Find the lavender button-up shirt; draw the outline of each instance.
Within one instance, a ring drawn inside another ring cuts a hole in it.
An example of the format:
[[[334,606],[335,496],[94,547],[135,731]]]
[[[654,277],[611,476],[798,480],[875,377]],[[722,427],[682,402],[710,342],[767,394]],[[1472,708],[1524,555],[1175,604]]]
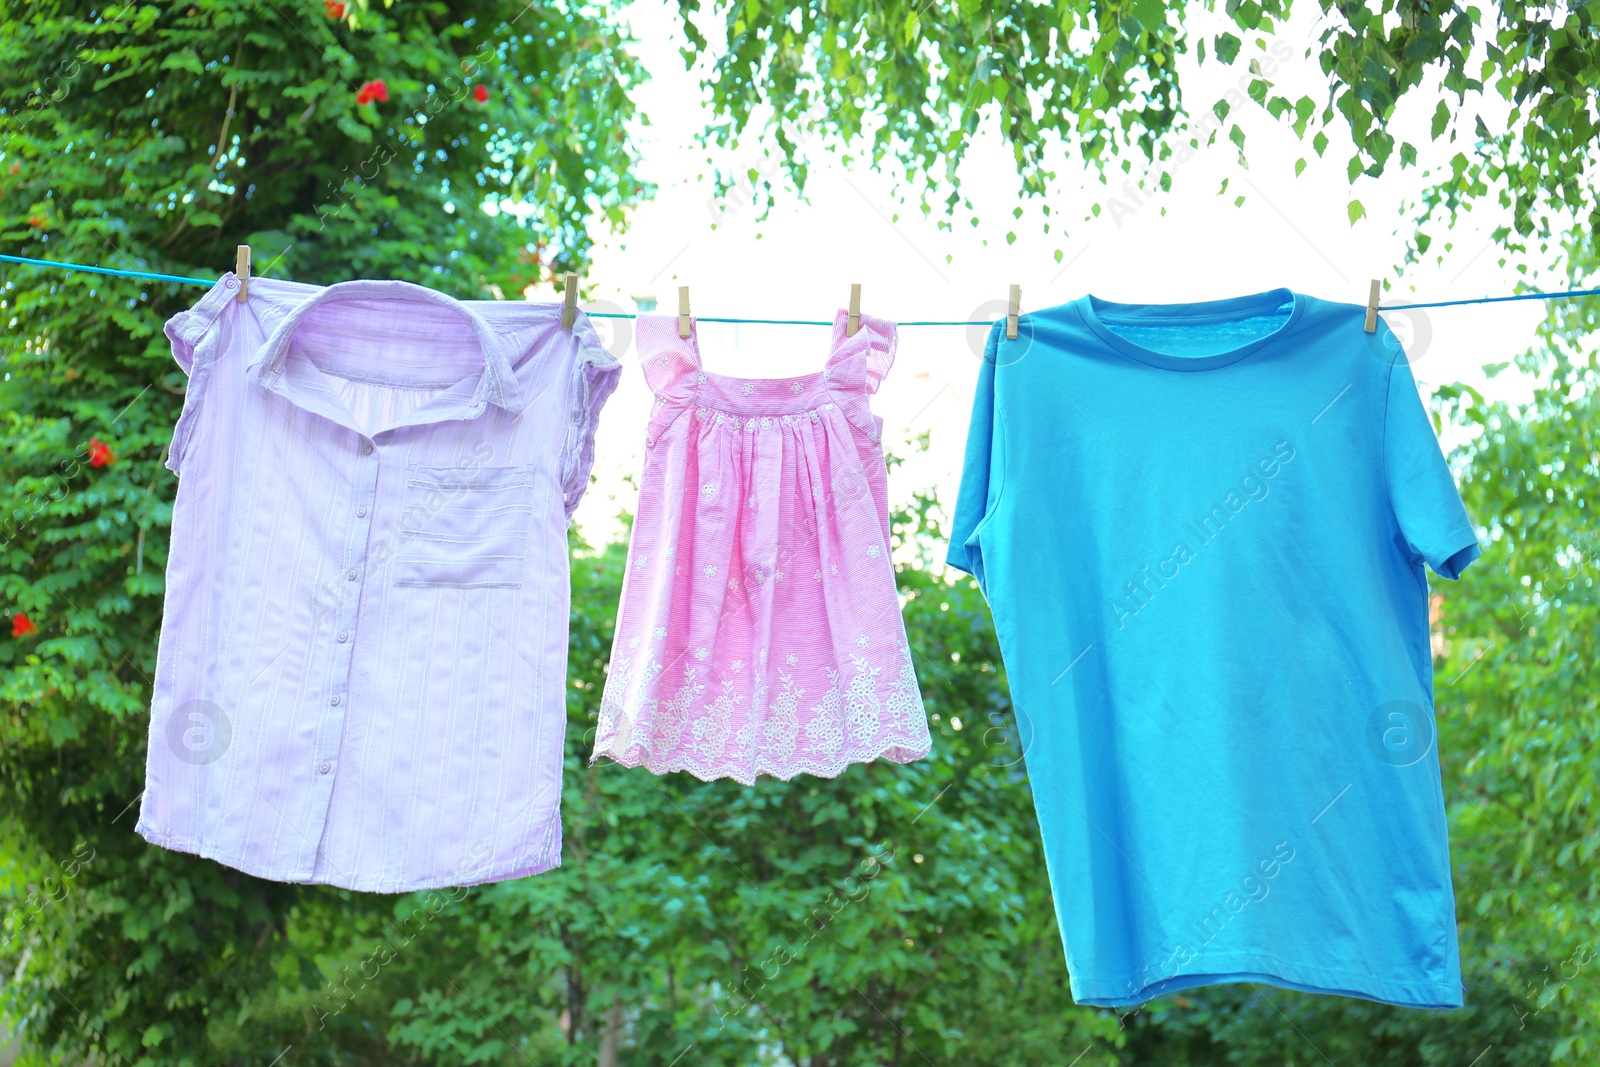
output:
[[[190,382],[167,465],[179,474],[139,832],[152,843],[203,855],[260,877],[388,892],[485,882],[536,873],[558,865],[570,585],[565,527],[589,480],[594,423],[620,372],[584,316],[563,330],[559,304],[461,301],[399,281],[352,281],[325,287],[253,278],[244,303],[231,273],[165,329]]]

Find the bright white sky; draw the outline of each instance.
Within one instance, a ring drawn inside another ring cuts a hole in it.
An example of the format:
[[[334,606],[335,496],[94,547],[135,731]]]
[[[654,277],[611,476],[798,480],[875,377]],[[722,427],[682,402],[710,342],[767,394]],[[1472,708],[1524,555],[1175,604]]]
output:
[[[1222,298],[1283,286],[1328,299],[1363,304],[1372,277],[1395,283],[1384,299],[1395,302],[1510,294],[1519,278],[1488,239],[1499,210],[1486,202],[1474,215],[1476,229],[1457,230],[1442,264],[1430,262],[1394,279],[1410,224],[1401,209],[1423,186],[1420,170],[1395,168],[1381,180],[1360,179],[1355,190],[1369,217],[1350,226],[1344,149],[1336,138],[1324,161],[1253,102],[1233,115],[1245,130],[1250,170],[1241,169],[1227,134],[1173,171],[1171,192],[1163,194],[1149,173],[1135,214],[1071,224],[1067,240],[1043,232],[1038,210],[1013,220],[1019,189],[1008,151],[993,132],[969,154],[961,178],[983,224],[975,228],[963,217],[947,232],[908,205],[897,220],[893,179],[859,164],[848,169],[815,141],[805,201],[789,190],[760,224],[754,208],[729,208],[717,226],[705,153],[692,145],[710,117],[695,77],[683,70],[676,4],[642,0],[628,8],[641,60],[653,78],[636,100],[651,122],[635,131],[644,154],[639,173],[660,187],[623,234],[598,233],[586,308],[635,311],[635,298],[654,296],[661,311],[676,311],[677,285],[689,284],[696,315],[828,319],[847,302],[850,282],[863,283],[863,311],[895,320],[990,318],[1012,282],[1021,284],[1024,309],[1058,305],[1089,292],[1114,301],[1153,303]],[[904,501],[916,489],[935,485],[947,508],[953,505],[983,330],[908,326],[901,331],[897,361],[874,404],[886,422],[885,445],[906,454],[905,440],[931,430],[931,450],[893,472],[891,498]],[[1466,381],[1497,397],[1524,399],[1530,386],[1511,373],[1489,381],[1480,368],[1527,350],[1544,311],[1541,302],[1429,310],[1423,323],[1386,316],[1401,339],[1427,333],[1426,346],[1412,349],[1413,371],[1426,392],[1441,382]],[[626,369],[598,427],[596,484],[577,512],[581,530],[594,545],[617,535],[617,513],[633,509],[650,397],[627,332],[615,342]],[[700,337],[708,370],[746,377],[782,377],[820,367],[829,331],[823,327],[703,324]],[[1294,47],[1274,78],[1286,96],[1326,99],[1325,81],[1314,60],[1299,57],[1317,33],[1309,4],[1306,18],[1280,36]],[[1122,192],[1101,187],[1063,153],[1051,213],[1057,223],[1085,218],[1090,204]],[[1183,67],[1185,103],[1192,115],[1203,115],[1238,82],[1253,51],[1248,41],[1236,69]],[[1457,147],[1432,147],[1428,127],[1437,94],[1420,93],[1392,129],[1419,147],[1422,166],[1444,162]],[[723,157],[742,166],[772,167],[754,146]],[[1563,277],[1532,275],[1535,288],[1563,288]],[[1302,154],[1310,163],[1298,179],[1292,168]],[[594,320],[608,337],[615,323]]]

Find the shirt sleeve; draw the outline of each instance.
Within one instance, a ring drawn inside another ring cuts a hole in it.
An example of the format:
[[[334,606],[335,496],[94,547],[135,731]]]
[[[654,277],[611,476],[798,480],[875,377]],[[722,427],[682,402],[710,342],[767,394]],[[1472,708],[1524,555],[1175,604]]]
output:
[[[234,274],[228,271],[190,308],[175,315],[164,324],[164,332],[171,344],[174,359],[189,378],[185,391],[183,408],[174,428],[166,462],[168,469],[181,476],[182,461],[195,434],[214,365],[231,343],[235,332],[232,328],[238,305],[235,299],[238,283]]]
[[[1002,452],[1003,442],[996,432],[995,381],[999,324],[988,334],[974,395],[961,477],[947,558],[949,565],[973,575],[987,597],[983,560],[982,529],[998,502],[1003,480]]]
[[[621,364],[603,345],[586,315],[578,313],[573,330],[577,345],[570,381],[570,406],[566,440],[563,453],[562,480],[565,514],[571,519],[587,488],[595,453],[595,434],[601,410],[619,383]]]
[[[1414,561],[1425,561],[1439,576],[1454,580],[1481,553],[1477,539],[1421,399],[1407,361],[1396,342],[1392,346],[1398,357],[1391,361],[1384,429],[1384,473],[1391,505],[1400,533]]]

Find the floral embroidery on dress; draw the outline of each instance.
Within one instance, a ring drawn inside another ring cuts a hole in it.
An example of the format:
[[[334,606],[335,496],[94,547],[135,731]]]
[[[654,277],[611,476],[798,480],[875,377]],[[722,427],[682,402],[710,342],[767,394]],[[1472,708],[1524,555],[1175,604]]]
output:
[[[733,732],[732,714],[742,699],[735,691],[733,682],[729,680],[723,683],[722,692],[712,701],[704,705],[705,714],[695,718],[690,728],[691,739],[688,749],[703,761],[708,763],[721,756]]]
[[[762,742],[767,752],[774,762],[780,765],[788,763],[794,756],[799,733],[799,722],[798,711],[800,698],[804,696],[804,690],[796,688],[791,674],[783,673],[779,677],[781,687],[778,696],[772,701],[767,718],[762,725]]]
[[[653,769],[684,769],[703,778],[726,776],[748,783],[761,773],[787,778],[802,772],[834,777],[850,764],[896,753],[926,754],[926,718],[908,646],[900,646],[893,675],[864,656],[852,655],[846,673],[828,665],[822,672],[828,684],[820,698],[807,708],[793,669],[780,672],[777,696],[766,705],[764,684],[750,686],[733,677],[725,678],[713,700],[692,706],[705,689],[696,666],[684,668],[684,682],[670,700],[643,699],[644,692],[654,690],[663,671],[651,656],[632,709],[623,707],[623,692],[628,689],[629,660],[623,659],[614,670],[605,687],[597,745],[603,741],[622,754],[634,749],[650,754]],[[748,775],[725,769],[730,761],[754,766]],[[746,664],[736,660],[729,668],[742,675]],[[760,717],[747,713],[760,705]],[[791,652],[785,662],[799,659]]]
[[[690,667],[684,671],[685,681],[670,700],[659,704],[660,718],[660,729],[653,735],[654,739],[666,752],[676,750],[690,721],[690,705],[705,691],[705,686],[696,680],[698,668]],[[641,701],[642,706],[646,708],[655,705],[656,701]]]

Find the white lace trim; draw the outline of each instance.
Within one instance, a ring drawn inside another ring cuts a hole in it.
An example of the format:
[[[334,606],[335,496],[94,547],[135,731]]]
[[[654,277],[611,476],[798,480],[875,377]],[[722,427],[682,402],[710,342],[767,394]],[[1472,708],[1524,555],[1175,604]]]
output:
[[[906,763],[927,755],[932,742],[908,646],[901,645],[899,671],[888,678],[864,656],[851,654],[849,670],[827,665],[828,688],[808,707],[791,670],[779,671],[777,693],[767,701],[768,686],[753,678],[745,692],[730,678],[713,688],[704,678],[705,667],[695,661],[683,668],[680,687],[663,699],[661,685],[664,669],[652,648],[639,663],[633,655],[615,658],[603,691],[594,758],[607,757],[627,766],[643,766],[658,774],[682,769],[705,781],[729,777],[749,786],[760,774],[787,780],[800,773],[834,778],[852,764],[883,758]],[[733,714],[747,707],[754,709],[736,730]],[[786,666],[796,667],[797,656],[785,656]],[[758,673],[765,675],[765,654]]]

